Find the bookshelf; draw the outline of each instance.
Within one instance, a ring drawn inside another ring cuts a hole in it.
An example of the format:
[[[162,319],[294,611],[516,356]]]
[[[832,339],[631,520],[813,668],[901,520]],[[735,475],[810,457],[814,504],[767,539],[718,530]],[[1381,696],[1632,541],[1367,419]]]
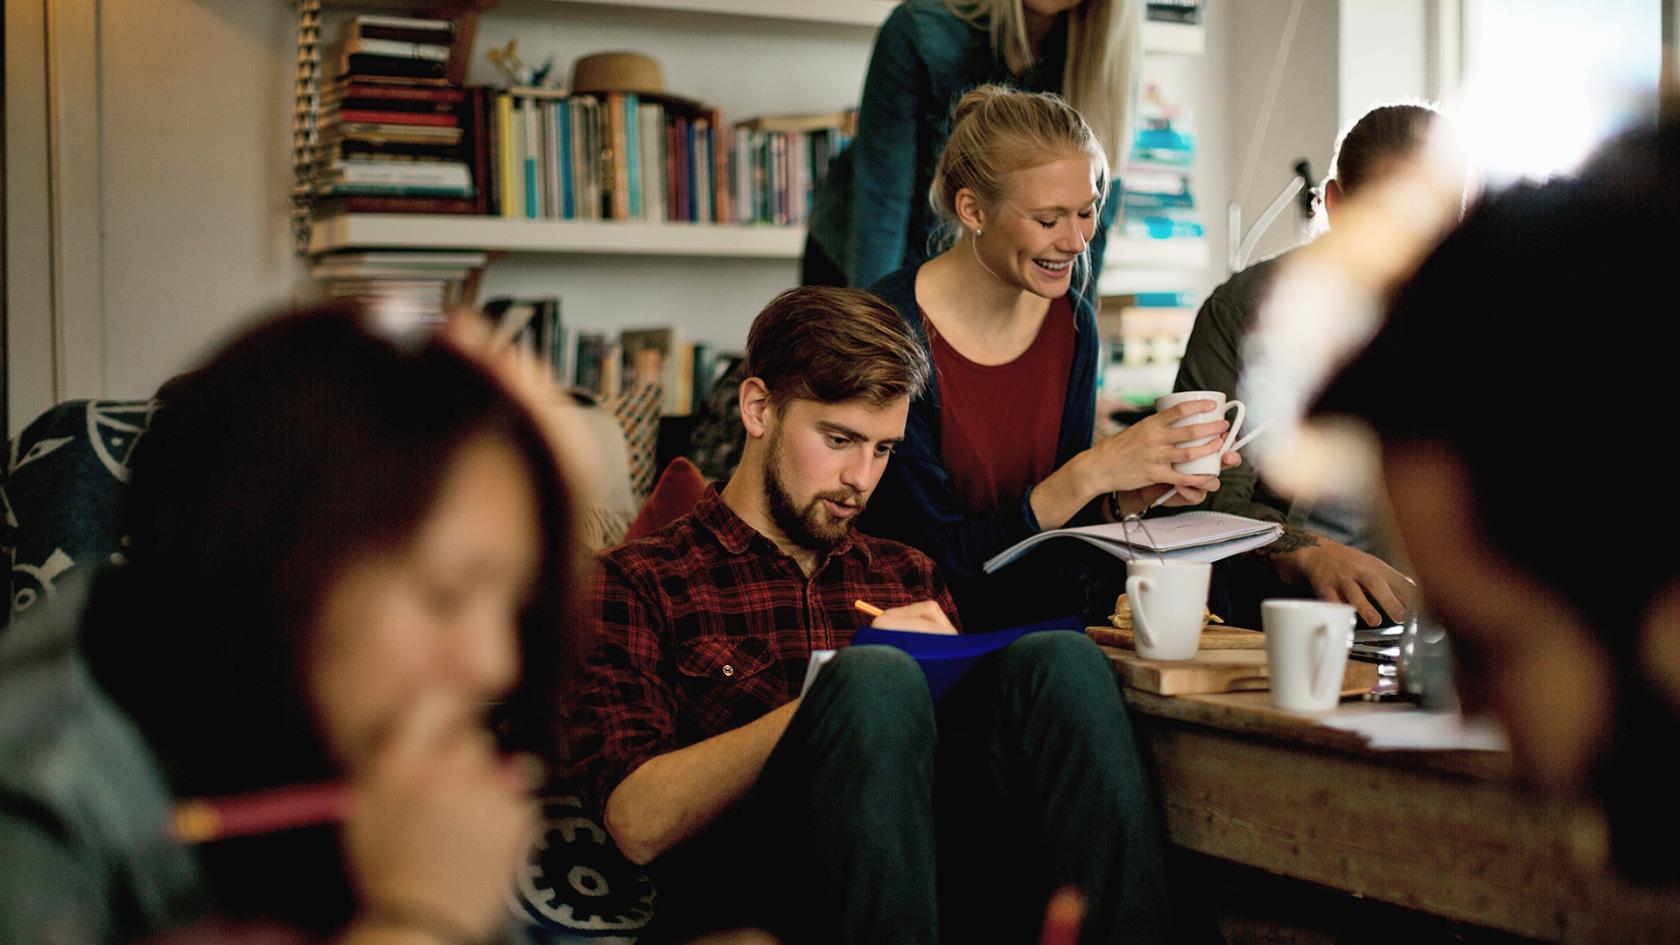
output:
[[[304,242],[308,255],[368,248],[443,249],[480,249],[503,254],[656,257],[698,257],[797,261],[806,235],[803,226],[789,226],[513,219],[440,215],[343,213],[310,220]],[[863,42],[897,5],[897,0],[533,0],[502,6],[499,0],[445,0],[424,5],[413,0],[322,0],[322,8],[345,13],[376,10],[393,13],[467,13],[475,31],[478,15],[517,7],[531,15],[561,19],[567,14],[609,9],[649,27],[657,24],[660,12],[726,20],[739,17],[785,22],[821,35],[837,31]],[[1144,21],[1141,40],[1147,53],[1173,55],[1201,53],[1204,43],[1202,26]],[[1140,265],[1129,252],[1112,256],[1124,266]]]

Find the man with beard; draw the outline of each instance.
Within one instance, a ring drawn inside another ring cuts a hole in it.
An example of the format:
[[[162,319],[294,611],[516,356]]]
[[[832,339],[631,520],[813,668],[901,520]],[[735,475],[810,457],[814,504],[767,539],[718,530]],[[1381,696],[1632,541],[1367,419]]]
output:
[[[847,645],[862,620],[856,600],[886,608],[874,624],[896,630],[955,634],[958,612],[931,561],[919,551],[852,529],[904,432],[910,401],[928,383],[929,362],[897,313],[871,294],[849,289],[807,287],[779,295],[752,323],[739,405],[748,439],[741,464],[724,489],[710,489],[692,513],[652,536],[606,553],[596,578],[582,670],[569,702],[575,775],[626,856],[649,866],[658,892],[651,941],[675,941],[723,927],[760,926],[798,943],[1030,942],[1052,889],[1077,884],[1090,900],[1087,941],[1161,942],[1165,910],[1159,830],[1113,675],[1093,643],[1071,632],[1031,634],[980,662],[936,707],[918,665],[897,648]],[[801,697],[812,650],[840,650]]]

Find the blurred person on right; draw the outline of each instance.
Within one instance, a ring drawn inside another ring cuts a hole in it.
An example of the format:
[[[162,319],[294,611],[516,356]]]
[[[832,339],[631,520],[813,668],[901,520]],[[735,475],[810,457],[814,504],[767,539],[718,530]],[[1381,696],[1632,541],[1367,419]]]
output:
[[[1393,556],[1381,543],[1365,503],[1347,500],[1298,503],[1277,493],[1258,477],[1253,460],[1223,473],[1221,490],[1208,495],[1201,507],[1283,524],[1285,535],[1244,562],[1258,567],[1236,567],[1230,572],[1231,618],[1241,625],[1255,625],[1260,599],[1293,593],[1295,587],[1322,599],[1353,604],[1368,626],[1402,618],[1412,591],[1412,582],[1392,565]],[[1218,391],[1235,400],[1246,362],[1245,344],[1279,273],[1294,253],[1290,250],[1243,268],[1214,290],[1199,309],[1174,385],[1174,391]],[[1334,227],[1343,204],[1417,155],[1440,114],[1423,104],[1395,103],[1373,107],[1343,132],[1335,148],[1331,172],[1319,192],[1324,227]],[[1249,430],[1257,429],[1266,417],[1250,416]]]
[[[1401,539],[1428,609],[1451,633],[1465,710],[1491,712],[1508,730],[1519,771],[1553,793],[1590,799],[1604,814],[1610,857],[1627,877],[1654,884],[1680,881],[1676,823],[1664,814],[1672,786],[1652,768],[1680,738],[1680,504],[1650,490],[1670,422],[1666,408],[1677,333],[1670,316],[1675,229],[1680,225],[1680,181],[1674,172],[1680,125],[1670,116],[1609,142],[1572,177],[1514,187],[1482,201],[1395,294],[1386,326],[1325,390],[1312,412],[1318,422],[1353,418],[1371,427],[1381,444],[1381,468]]]

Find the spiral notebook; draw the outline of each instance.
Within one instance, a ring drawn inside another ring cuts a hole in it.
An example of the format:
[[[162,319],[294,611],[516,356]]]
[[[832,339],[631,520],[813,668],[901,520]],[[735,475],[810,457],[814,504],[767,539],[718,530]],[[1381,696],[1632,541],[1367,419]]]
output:
[[[1145,520],[1144,525],[1115,523],[1043,531],[1013,545],[984,563],[984,571],[991,573],[1015,561],[1041,542],[1064,537],[1085,541],[1123,560],[1160,557],[1169,560],[1212,562],[1270,544],[1283,534],[1279,524],[1227,513],[1208,511],[1194,511]]]

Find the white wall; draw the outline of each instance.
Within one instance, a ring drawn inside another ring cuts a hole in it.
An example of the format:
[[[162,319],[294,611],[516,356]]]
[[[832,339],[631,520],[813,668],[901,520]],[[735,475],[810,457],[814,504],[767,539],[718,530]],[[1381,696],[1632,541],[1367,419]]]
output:
[[[104,259],[105,397],[143,397],[253,314],[287,302],[300,272],[291,250],[286,212],[290,183],[290,119],[295,40],[291,5],[273,0],[148,0],[143,3],[100,3]]]
[[[1338,0],[1305,0],[1252,178],[1243,192],[1230,195],[1243,203],[1245,232],[1292,176],[1294,162],[1305,156],[1316,179],[1324,177],[1338,127],[1339,101]],[[1226,79],[1229,137],[1227,172],[1231,191],[1242,186],[1241,176],[1291,4],[1290,0],[1229,0],[1216,6],[1216,15],[1227,17]],[[1250,257],[1253,262],[1299,243],[1294,211],[1287,211],[1265,234]],[[1222,261],[1224,248],[1221,243],[1215,250]]]
[[[7,2],[4,11],[6,27],[4,63],[5,75],[5,220],[6,236],[5,285],[8,430],[15,433],[36,413],[50,404],[53,397],[53,343],[50,316],[52,304],[49,249],[45,237],[50,211],[46,182],[48,165],[44,42],[30,42],[44,33],[44,8],[37,4]]]
[[[1427,0],[1339,0],[1339,47],[1350,54],[1342,55],[1339,67],[1339,125],[1345,128],[1374,106],[1400,99],[1425,99],[1430,93],[1427,71],[1430,19]]]

